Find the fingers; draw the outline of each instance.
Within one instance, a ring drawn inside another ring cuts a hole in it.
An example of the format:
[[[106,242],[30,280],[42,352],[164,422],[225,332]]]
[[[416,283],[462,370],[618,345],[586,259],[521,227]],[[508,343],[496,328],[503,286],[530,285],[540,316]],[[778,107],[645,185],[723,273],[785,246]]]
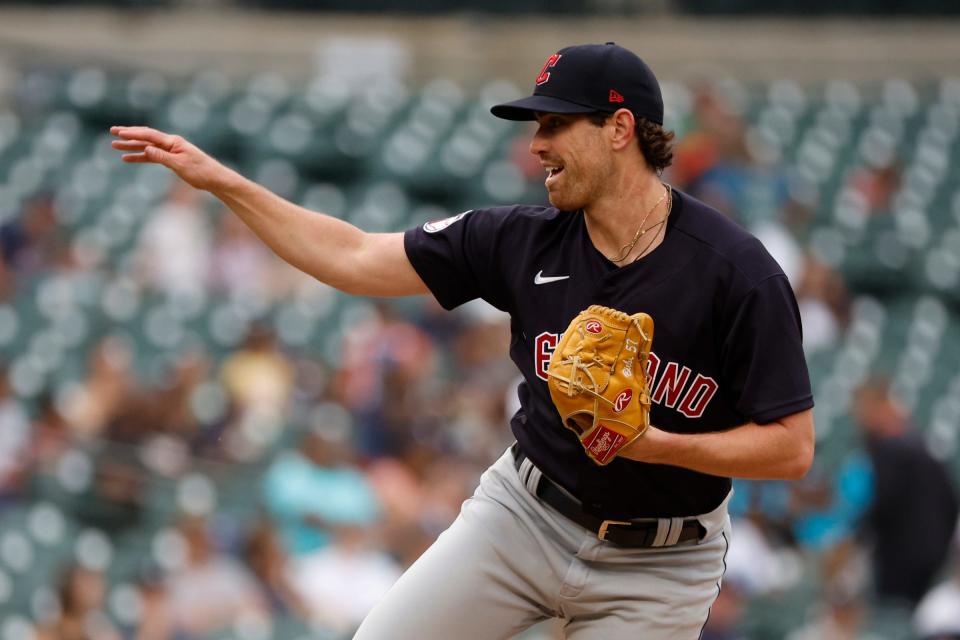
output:
[[[147,158],[145,153],[132,153],[130,154],[125,154],[121,156],[121,161],[128,163],[142,163],[151,162]]]
[[[171,163],[172,154],[169,153],[155,146],[143,145],[141,153],[126,153],[121,156],[121,160],[128,163],[158,163],[170,167]],[[130,150],[136,150],[135,148]]]
[[[148,147],[150,143],[140,140],[114,140],[110,142],[113,149],[121,151],[142,151]]]
[[[142,141],[159,147],[168,150],[173,146],[174,136],[148,127],[138,126],[131,127],[119,126],[114,126],[110,128],[110,133],[126,140],[137,141]]]
[[[168,164],[171,156],[169,152],[173,146],[176,137],[148,127],[140,126],[129,127],[121,126],[114,126],[110,128],[110,132],[122,139],[110,141],[112,148],[116,150],[135,153],[126,153],[121,156],[122,161],[129,163],[153,163]]]
[[[111,147],[115,150],[122,152],[121,159],[124,163],[137,164],[149,163],[162,165],[170,169],[190,185],[200,189],[206,189],[211,175],[215,176],[223,167],[200,150],[179,136],[173,135],[144,126],[112,126],[109,131],[119,139],[111,140]]]

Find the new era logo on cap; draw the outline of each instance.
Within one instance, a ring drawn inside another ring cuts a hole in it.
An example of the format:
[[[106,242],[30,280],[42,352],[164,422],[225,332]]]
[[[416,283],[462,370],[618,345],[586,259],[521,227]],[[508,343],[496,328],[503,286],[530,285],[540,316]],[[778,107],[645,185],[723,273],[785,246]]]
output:
[[[491,111],[495,116],[510,120],[535,120],[535,113],[568,113],[613,112],[620,108],[628,109],[638,116],[662,125],[663,121],[663,101],[658,81],[646,63],[632,52],[611,42],[601,45],[578,45],[564,48],[549,57],[537,76],[532,96],[492,107]]]

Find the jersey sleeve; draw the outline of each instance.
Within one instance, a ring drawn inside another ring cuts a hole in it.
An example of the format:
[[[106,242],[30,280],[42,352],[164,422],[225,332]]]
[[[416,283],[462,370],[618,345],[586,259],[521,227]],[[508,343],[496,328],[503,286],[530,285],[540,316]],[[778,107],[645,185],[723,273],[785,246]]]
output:
[[[404,238],[405,251],[413,267],[441,305],[448,310],[474,299],[481,298],[502,311],[509,311],[509,297],[501,263],[502,253],[502,237],[508,213],[506,209],[484,209],[470,211],[440,221],[430,222],[406,231]]]
[[[794,293],[783,273],[766,278],[749,290],[737,306],[721,350],[722,367],[738,413],[759,424],[769,423],[777,419],[813,407],[813,401],[808,372],[802,346],[802,332],[799,312]]]

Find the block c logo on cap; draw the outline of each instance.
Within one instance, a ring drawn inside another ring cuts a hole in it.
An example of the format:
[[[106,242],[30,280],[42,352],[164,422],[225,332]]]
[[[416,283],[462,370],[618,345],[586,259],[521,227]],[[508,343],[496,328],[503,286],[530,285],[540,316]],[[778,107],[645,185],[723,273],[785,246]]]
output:
[[[547,70],[554,67],[561,57],[561,54],[557,53],[550,56],[547,60],[540,73],[537,77],[535,82],[537,86],[544,84],[549,80],[551,73]]]

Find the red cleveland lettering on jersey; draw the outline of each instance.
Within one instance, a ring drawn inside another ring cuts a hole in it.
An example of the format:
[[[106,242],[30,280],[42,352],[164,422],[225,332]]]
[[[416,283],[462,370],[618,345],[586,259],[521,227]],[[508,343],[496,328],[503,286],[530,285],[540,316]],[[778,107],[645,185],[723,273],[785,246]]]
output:
[[[686,417],[692,419],[702,417],[720,387],[714,378],[698,373],[690,380],[692,372],[689,367],[683,366],[676,362],[667,362],[663,369],[663,375],[659,377],[661,360],[652,350],[648,356],[646,369],[648,388],[652,390],[652,402],[666,407],[673,408]],[[538,378],[547,382],[549,363],[562,334],[543,332],[534,338],[534,371]],[[632,400],[632,390],[626,389],[616,397],[614,410],[619,413],[624,410]]]
[[[554,67],[561,57],[561,54],[552,54],[547,60],[540,73],[535,80],[537,86],[544,84],[549,80],[551,74],[548,70]]]
[[[610,103],[621,103],[625,102],[625,98],[618,92],[614,89],[610,89],[609,93],[609,97],[608,99]]]
[[[689,368],[676,362],[667,362],[659,379],[661,360],[654,352],[650,352],[647,362],[647,374],[648,388],[652,390],[651,402],[667,407],[674,408],[687,418],[701,418],[720,386],[714,378],[698,373],[687,388],[692,373]]]
[[[682,414],[689,418],[697,418],[701,417],[706,407],[714,396],[718,388],[718,383],[713,379],[698,373],[690,388],[686,393],[678,409]]]
[[[689,368],[685,366],[681,369],[677,362],[669,362],[666,367],[653,395],[653,401],[659,404],[664,404],[669,407],[675,407],[680,397],[681,392],[689,377],[691,372]]]
[[[547,372],[550,360],[559,340],[559,334],[544,332],[536,336],[534,346],[535,372],[538,377],[545,381],[548,379]]]
[[[648,356],[646,371],[647,379],[651,388],[653,387],[652,381],[656,379],[659,370],[660,360],[656,353],[650,352]]]

